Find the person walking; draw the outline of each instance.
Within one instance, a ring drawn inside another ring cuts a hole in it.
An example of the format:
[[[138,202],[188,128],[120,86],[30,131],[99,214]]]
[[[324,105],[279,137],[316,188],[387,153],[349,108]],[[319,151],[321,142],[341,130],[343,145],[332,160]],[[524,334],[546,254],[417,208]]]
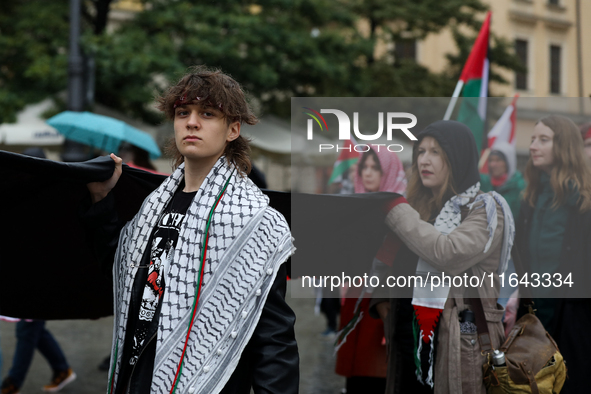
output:
[[[478,152],[472,132],[464,124],[453,121],[438,121],[426,127],[417,137],[413,152],[412,170],[407,191],[407,199],[400,197],[393,202],[386,218],[386,224],[405,245],[397,253],[392,267],[422,277],[445,274],[450,276],[467,274],[481,277],[485,275],[492,277],[496,286],[484,286],[474,289],[447,286],[444,282],[433,294],[429,288],[415,284],[412,291],[413,299],[384,299],[378,294],[371,304],[372,315],[384,321],[390,344],[387,393],[485,393],[482,366],[487,360],[478,344],[476,330],[468,315],[480,297],[486,317],[492,348],[498,348],[504,339],[502,322],[503,309],[497,306],[499,275],[506,269],[513,240],[513,218],[509,206],[502,196],[494,192],[485,194],[480,191],[478,167]]]
[[[53,372],[53,377],[51,382],[43,387],[43,390],[49,392],[57,392],[76,379],[76,374],[70,367],[59,345],[53,336],[45,327],[46,322],[42,320],[38,320],[28,321],[22,320],[16,323],[16,334],[17,342],[12,364],[7,376],[2,382],[1,391],[2,394],[18,394],[25,380],[28,371],[31,365],[35,351],[38,350],[42,354],[49,364]]]
[[[591,168],[584,152],[578,127],[570,119],[552,114],[538,121],[533,130],[530,147],[530,156],[525,169],[526,187],[517,224],[516,245],[525,273],[553,274],[559,271],[572,273],[572,278],[588,278],[590,274],[591,250]],[[588,335],[580,335],[591,327],[591,301],[587,299],[560,299],[544,292],[544,288],[537,288],[537,296],[534,300],[536,314],[548,332],[555,340],[567,364],[568,376],[561,393],[582,393],[588,389],[587,374],[588,355],[591,350],[591,340]]]
[[[245,99],[244,92],[235,80],[218,70],[195,67],[159,98],[159,107],[174,124],[174,138],[168,149],[174,158],[174,172],[145,201],[137,215],[121,229],[114,212],[112,190],[121,175],[121,159],[112,154],[116,168],[110,180],[87,184],[93,204],[84,217],[88,225],[95,228],[95,244],[110,246],[100,259],[108,265],[112,264],[115,295],[114,331],[108,393],[153,393],[188,392],[249,393],[252,387],[255,393],[298,393],[299,359],[294,331],[295,315],[285,302],[286,268],[284,263],[293,252],[291,233],[284,217],[268,205],[268,199],[246,176],[251,167],[248,142],[240,133],[242,123],[255,124],[257,120]]]

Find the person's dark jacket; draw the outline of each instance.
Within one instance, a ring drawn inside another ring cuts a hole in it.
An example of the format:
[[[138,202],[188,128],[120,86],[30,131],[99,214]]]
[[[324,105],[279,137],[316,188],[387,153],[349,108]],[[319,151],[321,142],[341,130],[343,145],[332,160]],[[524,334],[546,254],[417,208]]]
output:
[[[558,298],[554,315],[554,324],[548,328],[549,333],[555,340],[566,362],[568,370],[568,378],[561,392],[563,394],[586,392],[588,390],[587,371],[589,356],[591,352],[591,337],[587,333],[591,327],[591,298]],[[591,210],[581,214],[576,207],[569,207],[566,229],[561,249],[560,266],[559,271],[564,275],[572,274],[572,279],[576,285],[588,288],[591,278]],[[529,248],[529,239],[534,210],[527,202],[523,201],[520,210],[520,217],[516,224],[515,248],[520,260],[524,272],[531,273],[529,266],[530,257]],[[520,314],[525,313],[525,308],[521,307]],[[518,276],[523,274],[518,267]]]
[[[299,356],[294,332],[295,314],[285,301],[287,274],[286,263],[280,267],[268,296],[257,326],[242,354],[238,365],[220,394],[250,394],[251,386],[256,394],[279,393],[298,393],[299,383]],[[111,274],[119,234],[124,224],[117,220],[114,208],[115,201],[111,192],[105,199],[91,206],[87,205],[82,209],[82,217],[94,243],[97,256],[102,265],[104,274]],[[149,393],[155,352],[155,341],[151,341],[141,354],[129,382],[116,382],[114,393],[125,392],[121,389],[129,385],[129,394],[140,394]],[[136,295],[135,299],[140,301],[145,282],[135,280],[132,293]],[[122,351],[124,355],[130,351],[131,341],[126,341]]]

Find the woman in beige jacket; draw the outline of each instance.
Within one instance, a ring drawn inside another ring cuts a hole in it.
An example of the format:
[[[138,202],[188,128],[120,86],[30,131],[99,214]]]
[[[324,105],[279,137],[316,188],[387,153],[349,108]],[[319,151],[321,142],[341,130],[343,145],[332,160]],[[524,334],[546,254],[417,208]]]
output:
[[[390,283],[390,301],[385,303],[378,293],[373,303],[374,316],[378,314],[384,321],[389,342],[388,393],[437,393],[466,394],[485,393],[481,372],[487,356],[482,355],[478,336],[469,312],[477,298],[481,298],[493,349],[497,349],[503,342],[502,309],[496,302],[499,292],[499,276],[506,268],[514,236],[513,216],[505,200],[496,193],[485,194],[479,191],[478,153],[472,133],[464,124],[452,121],[437,121],[420,133],[414,149],[412,171],[407,191],[408,201],[402,197],[393,203],[385,222],[406,246],[397,255],[392,268],[423,279],[423,286],[416,280],[412,289],[412,299],[393,298],[393,288]],[[450,279],[439,281],[441,277],[454,278],[450,287]]]

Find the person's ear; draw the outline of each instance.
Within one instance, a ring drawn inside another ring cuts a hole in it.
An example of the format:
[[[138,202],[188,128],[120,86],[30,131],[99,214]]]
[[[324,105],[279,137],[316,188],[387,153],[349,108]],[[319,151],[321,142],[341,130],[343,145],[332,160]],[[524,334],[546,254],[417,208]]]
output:
[[[226,141],[229,142],[233,141],[239,137],[240,136],[240,132],[241,126],[240,122],[234,122],[230,124],[229,128],[229,132],[227,136]]]

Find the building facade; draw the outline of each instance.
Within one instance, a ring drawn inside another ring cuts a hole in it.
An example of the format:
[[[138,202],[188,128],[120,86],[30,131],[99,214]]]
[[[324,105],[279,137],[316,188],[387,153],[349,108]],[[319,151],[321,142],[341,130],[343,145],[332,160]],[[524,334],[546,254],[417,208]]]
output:
[[[499,68],[493,68],[507,80],[509,84],[490,83],[490,91],[491,95],[511,97],[518,93],[517,149],[522,154],[526,154],[533,125],[540,118],[550,113],[556,113],[566,115],[578,123],[591,120],[591,24],[585,22],[591,18],[591,1],[585,0],[483,0],[492,10],[491,31],[496,35],[506,39],[513,43],[516,55],[520,58],[528,71],[521,73]],[[435,72],[443,71],[447,63],[445,57],[446,53],[455,53],[457,49],[450,30],[446,29],[440,33],[431,35],[424,40],[416,43],[416,61]]]

